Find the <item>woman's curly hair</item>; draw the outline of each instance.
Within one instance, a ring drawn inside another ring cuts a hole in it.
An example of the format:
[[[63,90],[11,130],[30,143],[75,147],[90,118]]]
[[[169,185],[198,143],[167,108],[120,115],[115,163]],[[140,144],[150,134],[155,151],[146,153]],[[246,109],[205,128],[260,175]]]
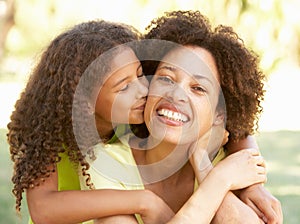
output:
[[[11,158],[14,163],[14,170],[12,181],[14,185],[12,191],[16,198],[16,210],[20,211],[22,195],[25,189],[32,188],[38,185],[53,172],[56,168],[55,164],[60,161],[59,153],[66,153],[72,162],[81,165],[83,175],[86,176],[86,182],[89,183],[89,175],[85,172],[89,167],[78,147],[73,131],[72,122],[72,107],[74,95],[77,86],[82,75],[90,64],[100,55],[106,51],[118,45],[139,39],[141,35],[133,27],[122,24],[114,23],[101,20],[84,22],[73,27],[55,38],[43,53],[39,62],[33,70],[26,87],[15,105],[15,110],[12,114],[10,123],[8,125],[8,132],[7,136],[10,147]]]
[[[144,37],[146,39],[157,39],[171,41],[183,45],[193,45],[201,47],[209,51],[214,57],[220,77],[222,90],[225,98],[227,117],[226,129],[230,132],[230,136],[234,140],[242,139],[256,131],[258,127],[258,119],[262,111],[261,103],[264,98],[264,87],[263,82],[265,77],[258,67],[259,61],[258,55],[247,49],[243,42],[233,30],[231,27],[220,25],[213,30],[210,24],[209,20],[198,11],[175,11],[166,13],[165,15],[152,21],[150,25],[146,28],[147,32]],[[150,67],[150,75],[153,71],[153,66]],[[147,74],[147,66],[143,69]]]

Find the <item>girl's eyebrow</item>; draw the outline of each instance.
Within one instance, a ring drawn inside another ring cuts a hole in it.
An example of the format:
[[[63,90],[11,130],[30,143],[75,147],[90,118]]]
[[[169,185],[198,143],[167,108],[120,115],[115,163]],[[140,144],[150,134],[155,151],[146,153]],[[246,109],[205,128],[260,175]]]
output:
[[[112,88],[114,88],[121,84],[122,83],[126,80],[130,78],[127,76],[125,77],[124,78],[120,80],[114,85],[113,86]],[[140,63],[136,70],[137,71],[142,67],[141,63]]]
[[[138,66],[136,71],[138,71],[142,66],[141,62],[140,64],[139,62],[139,66]]]
[[[114,88],[118,86],[122,83],[128,79],[130,78],[128,76],[120,80],[114,85],[113,86],[112,88]]]

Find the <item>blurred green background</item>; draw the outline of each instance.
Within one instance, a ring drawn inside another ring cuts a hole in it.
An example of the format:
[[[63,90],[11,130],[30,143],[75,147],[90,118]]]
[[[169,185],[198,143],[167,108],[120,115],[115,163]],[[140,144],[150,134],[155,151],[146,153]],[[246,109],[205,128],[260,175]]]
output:
[[[260,120],[260,127],[257,139],[262,152],[267,161],[269,175],[266,187],[281,201],[284,214],[284,224],[300,224],[300,154],[299,150],[300,124],[299,116],[300,112],[299,102],[300,90],[299,86],[300,80],[300,0],[292,0],[185,0],[162,1],[154,0],[62,0],[0,0],[0,182],[0,223],[26,223],[28,214],[26,202],[23,201],[21,219],[16,216],[14,209],[14,199],[12,195],[10,179],[12,174],[12,164],[10,160],[8,146],[6,142],[7,123],[14,104],[41,52],[54,37],[69,27],[77,23],[98,18],[114,21],[124,22],[133,25],[142,32],[152,19],[161,15],[166,11],[177,10],[199,10],[210,19],[213,25],[220,24],[232,26],[249,47],[259,54],[261,61],[261,67],[268,76],[266,87],[267,91],[264,104],[264,112]]]

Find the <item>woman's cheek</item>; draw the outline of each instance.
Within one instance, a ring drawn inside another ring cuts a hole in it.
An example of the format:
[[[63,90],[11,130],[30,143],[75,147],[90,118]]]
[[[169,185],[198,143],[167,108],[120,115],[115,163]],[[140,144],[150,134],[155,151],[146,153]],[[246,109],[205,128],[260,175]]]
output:
[[[159,96],[163,97],[163,95],[164,95],[167,88],[166,87],[159,84],[159,82],[154,80],[155,81],[152,81],[149,88],[148,97],[151,96],[157,97]]]
[[[151,116],[151,115],[153,112],[156,99],[156,97],[150,96],[148,96],[146,104],[144,111],[144,119],[146,123],[150,122]]]

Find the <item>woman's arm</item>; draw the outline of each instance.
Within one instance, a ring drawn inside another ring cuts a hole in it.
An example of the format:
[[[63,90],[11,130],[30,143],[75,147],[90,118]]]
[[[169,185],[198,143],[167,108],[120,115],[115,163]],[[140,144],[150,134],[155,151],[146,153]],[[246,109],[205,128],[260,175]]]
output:
[[[27,190],[26,194],[29,211],[32,219],[35,224],[44,223],[50,224],[53,223],[77,223],[102,217],[121,214],[133,214],[138,213],[143,214],[154,223],[168,220],[174,215],[170,209],[160,198],[150,191],[146,190],[129,191],[115,190],[89,190],[85,191],[81,190],[67,191],[57,191],[57,173],[55,172],[39,186]],[[154,204],[157,206],[152,206]]]

